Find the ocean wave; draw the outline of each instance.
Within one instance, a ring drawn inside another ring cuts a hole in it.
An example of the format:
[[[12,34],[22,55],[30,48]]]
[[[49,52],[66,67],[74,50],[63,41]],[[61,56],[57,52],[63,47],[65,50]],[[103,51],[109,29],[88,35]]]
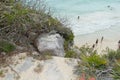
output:
[[[111,27],[116,27],[113,25],[118,25],[116,24],[120,23],[120,16],[118,12],[108,12],[102,11],[104,12],[96,12],[83,15],[82,16],[81,14],[79,19],[76,18],[72,18],[69,20],[71,24],[70,26],[72,29],[75,35],[79,35],[84,34],[91,33],[101,30],[107,29]]]
[[[55,16],[59,15],[63,16],[67,16],[69,18],[70,26],[72,29],[75,35],[78,35],[92,33],[98,31],[104,30],[109,28],[111,27],[115,27],[115,26],[120,24],[118,24],[120,21],[120,7],[119,3],[120,5],[120,0],[47,0],[50,6],[54,7],[56,11],[55,12]],[[80,16],[80,18],[78,21],[77,16]]]

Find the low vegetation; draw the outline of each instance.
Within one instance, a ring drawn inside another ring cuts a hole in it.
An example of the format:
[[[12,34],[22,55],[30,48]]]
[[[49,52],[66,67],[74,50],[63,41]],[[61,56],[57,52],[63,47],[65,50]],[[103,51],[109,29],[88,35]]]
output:
[[[1,69],[0,71],[0,77],[4,77],[5,76],[3,71]]]
[[[7,41],[0,41],[0,52],[7,52],[5,53],[11,52],[15,50],[15,46]]]
[[[80,75],[84,74],[87,80],[91,77],[97,78],[95,79],[98,80],[104,80],[107,78],[111,78],[114,80],[119,80],[120,78],[120,50],[116,50],[116,51],[109,49],[105,50],[107,54],[103,55],[99,55],[97,51],[90,47],[85,45],[82,47],[78,49],[80,53],[79,54],[74,51],[75,50],[70,49],[70,46],[73,45],[73,40],[74,36],[70,28],[68,28],[56,18],[53,18],[50,11],[41,1],[37,0],[34,1],[34,4],[33,1],[34,0],[30,0],[28,3],[27,0],[0,0],[0,55],[2,51],[8,53],[15,50],[16,49],[16,45],[19,46],[26,48],[29,50],[33,50],[35,47],[34,42],[37,36],[43,33],[48,33],[53,30],[54,30],[61,35],[65,39],[64,46],[66,53],[65,57],[76,58],[80,59],[79,63],[76,70]],[[42,66],[40,65],[38,65],[35,69],[34,71],[39,73],[40,71],[41,73]],[[43,58],[51,58],[51,56],[52,55],[48,54]],[[5,57],[4,59],[0,58],[0,63],[4,61],[3,60],[5,61]],[[3,71],[0,71],[0,76],[3,76]],[[15,45],[12,44],[14,43]]]
[[[66,51],[65,57],[68,58],[77,58],[77,54],[74,50],[70,49],[71,50]]]
[[[20,46],[25,48],[23,49],[34,50],[34,48],[36,48],[34,44],[35,40],[38,36],[39,35],[43,33],[48,33],[53,30],[54,30],[62,36],[63,36],[65,40],[65,45],[64,43],[65,49],[66,50],[68,50],[69,46],[72,45],[74,36],[70,28],[67,28],[63,23],[58,20],[58,18],[53,18],[52,15],[51,10],[45,5],[43,0],[9,0],[0,0],[0,39],[10,42],[14,43],[16,46]],[[7,47],[7,51],[4,47],[2,50],[4,49],[5,52],[9,52],[9,50],[11,51],[14,49],[10,49],[14,47],[5,46]]]
[[[117,80],[119,80],[120,78],[120,61],[117,61],[114,65],[112,74],[114,79]]]
[[[36,64],[38,65],[34,68],[34,72],[38,73],[42,72],[43,66],[40,64]]]
[[[98,54],[97,50],[95,50],[87,45],[85,45],[80,48],[77,49],[81,52],[78,54],[77,54],[73,51],[70,50],[70,52],[69,50],[67,54],[66,52],[66,57],[75,58],[75,54],[79,60],[80,59],[79,63],[78,61],[78,67],[77,65],[76,71],[78,74],[82,76],[83,75],[85,75],[86,80],[88,80],[92,77],[97,80],[118,80],[120,79],[119,75],[120,77],[120,55],[119,57],[120,53],[120,50],[112,50],[108,48],[105,51],[106,54],[100,55]],[[80,79],[82,80],[82,78]]]
[[[71,29],[66,26],[64,22],[64,24],[57,18],[52,17],[52,14],[50,9],[44,4],[44,0],[0,0],[0,68],[8,66],[8,64],[12,64],[8,62],[10,61],[11,63],[11,59],[9,59],[13,54],[14,53],[24,52],[28,51],[27,52],[31,51],[29,55],[31,55],[37,59],[41,60],[52,59],[52,58],[51,54],[46,53],[45,55],[39,55],[33,56],[31,53],[33,51],[38,51],[35,45],[36,38],[41,34],[46,33],[48,33],[52,31],[56,31],[55,32],[60,34],[65,40],[64,46],[66,52],[69,48],[69,47],[73,45],[73,40],[74,36]],[[42,67],[43,66],[39,65],[33,70],[38,73],[42,71]],[[3,76],[3,71],[0,71],[0,77]],[[12,54],[8,55],[10,53],[12,53]],[[19,59],[24,59],[22,58],[21,58]],[[18,76],[19,78],[19,75]]]

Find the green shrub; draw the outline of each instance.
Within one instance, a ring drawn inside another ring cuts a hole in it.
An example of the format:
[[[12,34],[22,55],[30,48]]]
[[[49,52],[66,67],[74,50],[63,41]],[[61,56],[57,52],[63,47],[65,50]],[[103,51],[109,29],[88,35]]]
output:
[[[114,61],[116,57],[116,51],[108,49],[107,52],[108,53],[104,55],[106,59],[107,58],[110,62],[114,62]]]
[[[74,42],[73,41],[74,36],[71,29],[63,25],[57,18],[53,18],[49,11],[49,9],[48,11],[45,4],[44,6],[44,1],[34,0],[36,1],[30,0],[17,0],[19,1],[13,0],[4,0],[0,1],[0,19],[0,37],[3,39],[8,40],[12,40],[16,45],[23,46],[29,49],[30,45],[31,47],[31,43],[33,44],[35,40],[35,39],[39,34],[44,33],[48,33],[53,30],[57,31],[65,40],[65,50],[68,50],[68,47],[71,45],[69,44]],[[34,33],[36,34],[34,38],[28,33]]]
[[[109,60],[109,61],[114,63],[116,61],[114,60],[119,60],[120,58],[120,50],[116,50],[116,51],[108,48],[106,52],[108,53],[103,56]]]
[[[84,46],[80,47],[80,49],[79,49],[82,55],[83,53],[83,55],[92,54],[92,53],[97,51],[93,51],[93,49],[89,47],[91,46],[86,45],[82,45]]]
[[[107,60],[103,58],[99,55],[97,54],[92,54],[94,55],[87,56],[83,56],[81,57],[82,61],[86,63],[90,66],[94,68],[99,69],[103,68],[104,69],[107,64]]]
[[[113,74],[112,72],[113,77],[115,80],[119,80],[120,78],[120,62],[116,62],[116,63],[113,68],[112,71],[113,69]]]
[[[86,76],[85,75],[86,79],[87,79],[92,76],[93,77],[94,77],[99,80],[100,79],[101,80],[101,75],[104,74],[100,72],[103,71],[104,72],[108,67],[108,60],[104,57],[103,56],[98,54],[96,50],[94,50],[87,45],[82,46],[79,50],[80,50],[80,58],[79,56],[80,60],[79,63],[77,67],[77,70],[76,71],[81,75],[83,72]],[[97,76],[97,73],[101,73],[100,76]]]
[[[70,58],[76,58],[77,57],[77,53],[76,52],[72,50],[67,50],[69,51],[66,51],[65,57]]]
[[[10,12],[9,10],[5,10],[5,13],[2,14],[4,14],[4,18],[6,21],[8,25],[14,24],[14,23],[19,21],[19,23],[25,23],[23,22],[27,20],[28,16],[27,18],[26,15],[29,14],[29,9],[23,6],[21,2],[17,2],[13,4],[15,5],[13,6],[14,5],[10,5],[13,7],[10,7]],[[25,19],[25,18],[26,18],[26,19]],[[23,20],[24,20],[24,21],[23,21]]]
[[[67,53],[68,50],[69,42],[65,40],[64,43],[64,48]]]
[[[116,59],[119,60],[120,60],[120,52],[119,48],[116,52]]]
[[[14,50],[15,50],[15,46],[12,44],[6,41],[0,41],[0,51],[7,52],[8,53]]]
[[[0,71],[0,77],[4,77],[5,76],[3,71],[1,69]]]

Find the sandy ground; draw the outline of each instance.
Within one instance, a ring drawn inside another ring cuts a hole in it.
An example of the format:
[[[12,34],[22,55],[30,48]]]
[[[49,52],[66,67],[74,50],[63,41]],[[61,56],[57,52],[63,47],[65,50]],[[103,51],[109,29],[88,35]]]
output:
[[[10,64],[10,65],[15,71],[12,70],[8,67],[7,67],[3,69],[7,71],[8,72],[4,72],[5,77],[0,77],[0,80],[77,80],[78,75],[74,73],[75,69],[75,67],[77,64],[77,60],[73,59],[68,59],[60,57],[53,57],[52,59],[46,60],[38,60],[34,59],[31,57],[26,56],[26,53],[22,53],[13,57],[13,64]],[[37,66],[40,65],[39,67]],[[15,73],[17,72],[18,74]]]
[[[75,41],[75,46],[81,47],[81,46],[86,44],[90,45],[91,48],[93,44],[95,44],[97,38],[99,40],[98,44],[96,48],[100,53],[101,51],[106,49],[106,47],[110,47],[108,48],[116,50],[117,48],[118,50],[118,42],[120,39],[120,28],[118,27],[113,27],[115,28],[106,29],[106,30],[93,33],[84,35],[81,35],[75,36],[74,43]],[[101,40],[102,36],[104,37],[103,41],[101,44]]]

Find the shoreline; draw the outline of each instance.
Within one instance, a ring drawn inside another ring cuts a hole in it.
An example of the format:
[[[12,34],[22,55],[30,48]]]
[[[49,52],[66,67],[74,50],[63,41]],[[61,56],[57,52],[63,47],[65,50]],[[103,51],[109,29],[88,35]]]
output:
[[[108,29],[101,31],[96,32],[88,34],[81,35],[75,36],[74,41],[75,46],[80,47],[86,44],[88,44],[91,48],[94,43],[95,45],[95,43],[98,38],[98,46],[95,48],[99,51],[97,52],[101,52],[101,51],[106,49],[108,46],[110,49],[117,50],[118,46],[118,42],[120,39],[120,34],[119,36],[120,31],[119,26],[115,26],[117,27],[112,27]],[[102,43],[100,41],[103,35],[104,39],[103,40]]]

